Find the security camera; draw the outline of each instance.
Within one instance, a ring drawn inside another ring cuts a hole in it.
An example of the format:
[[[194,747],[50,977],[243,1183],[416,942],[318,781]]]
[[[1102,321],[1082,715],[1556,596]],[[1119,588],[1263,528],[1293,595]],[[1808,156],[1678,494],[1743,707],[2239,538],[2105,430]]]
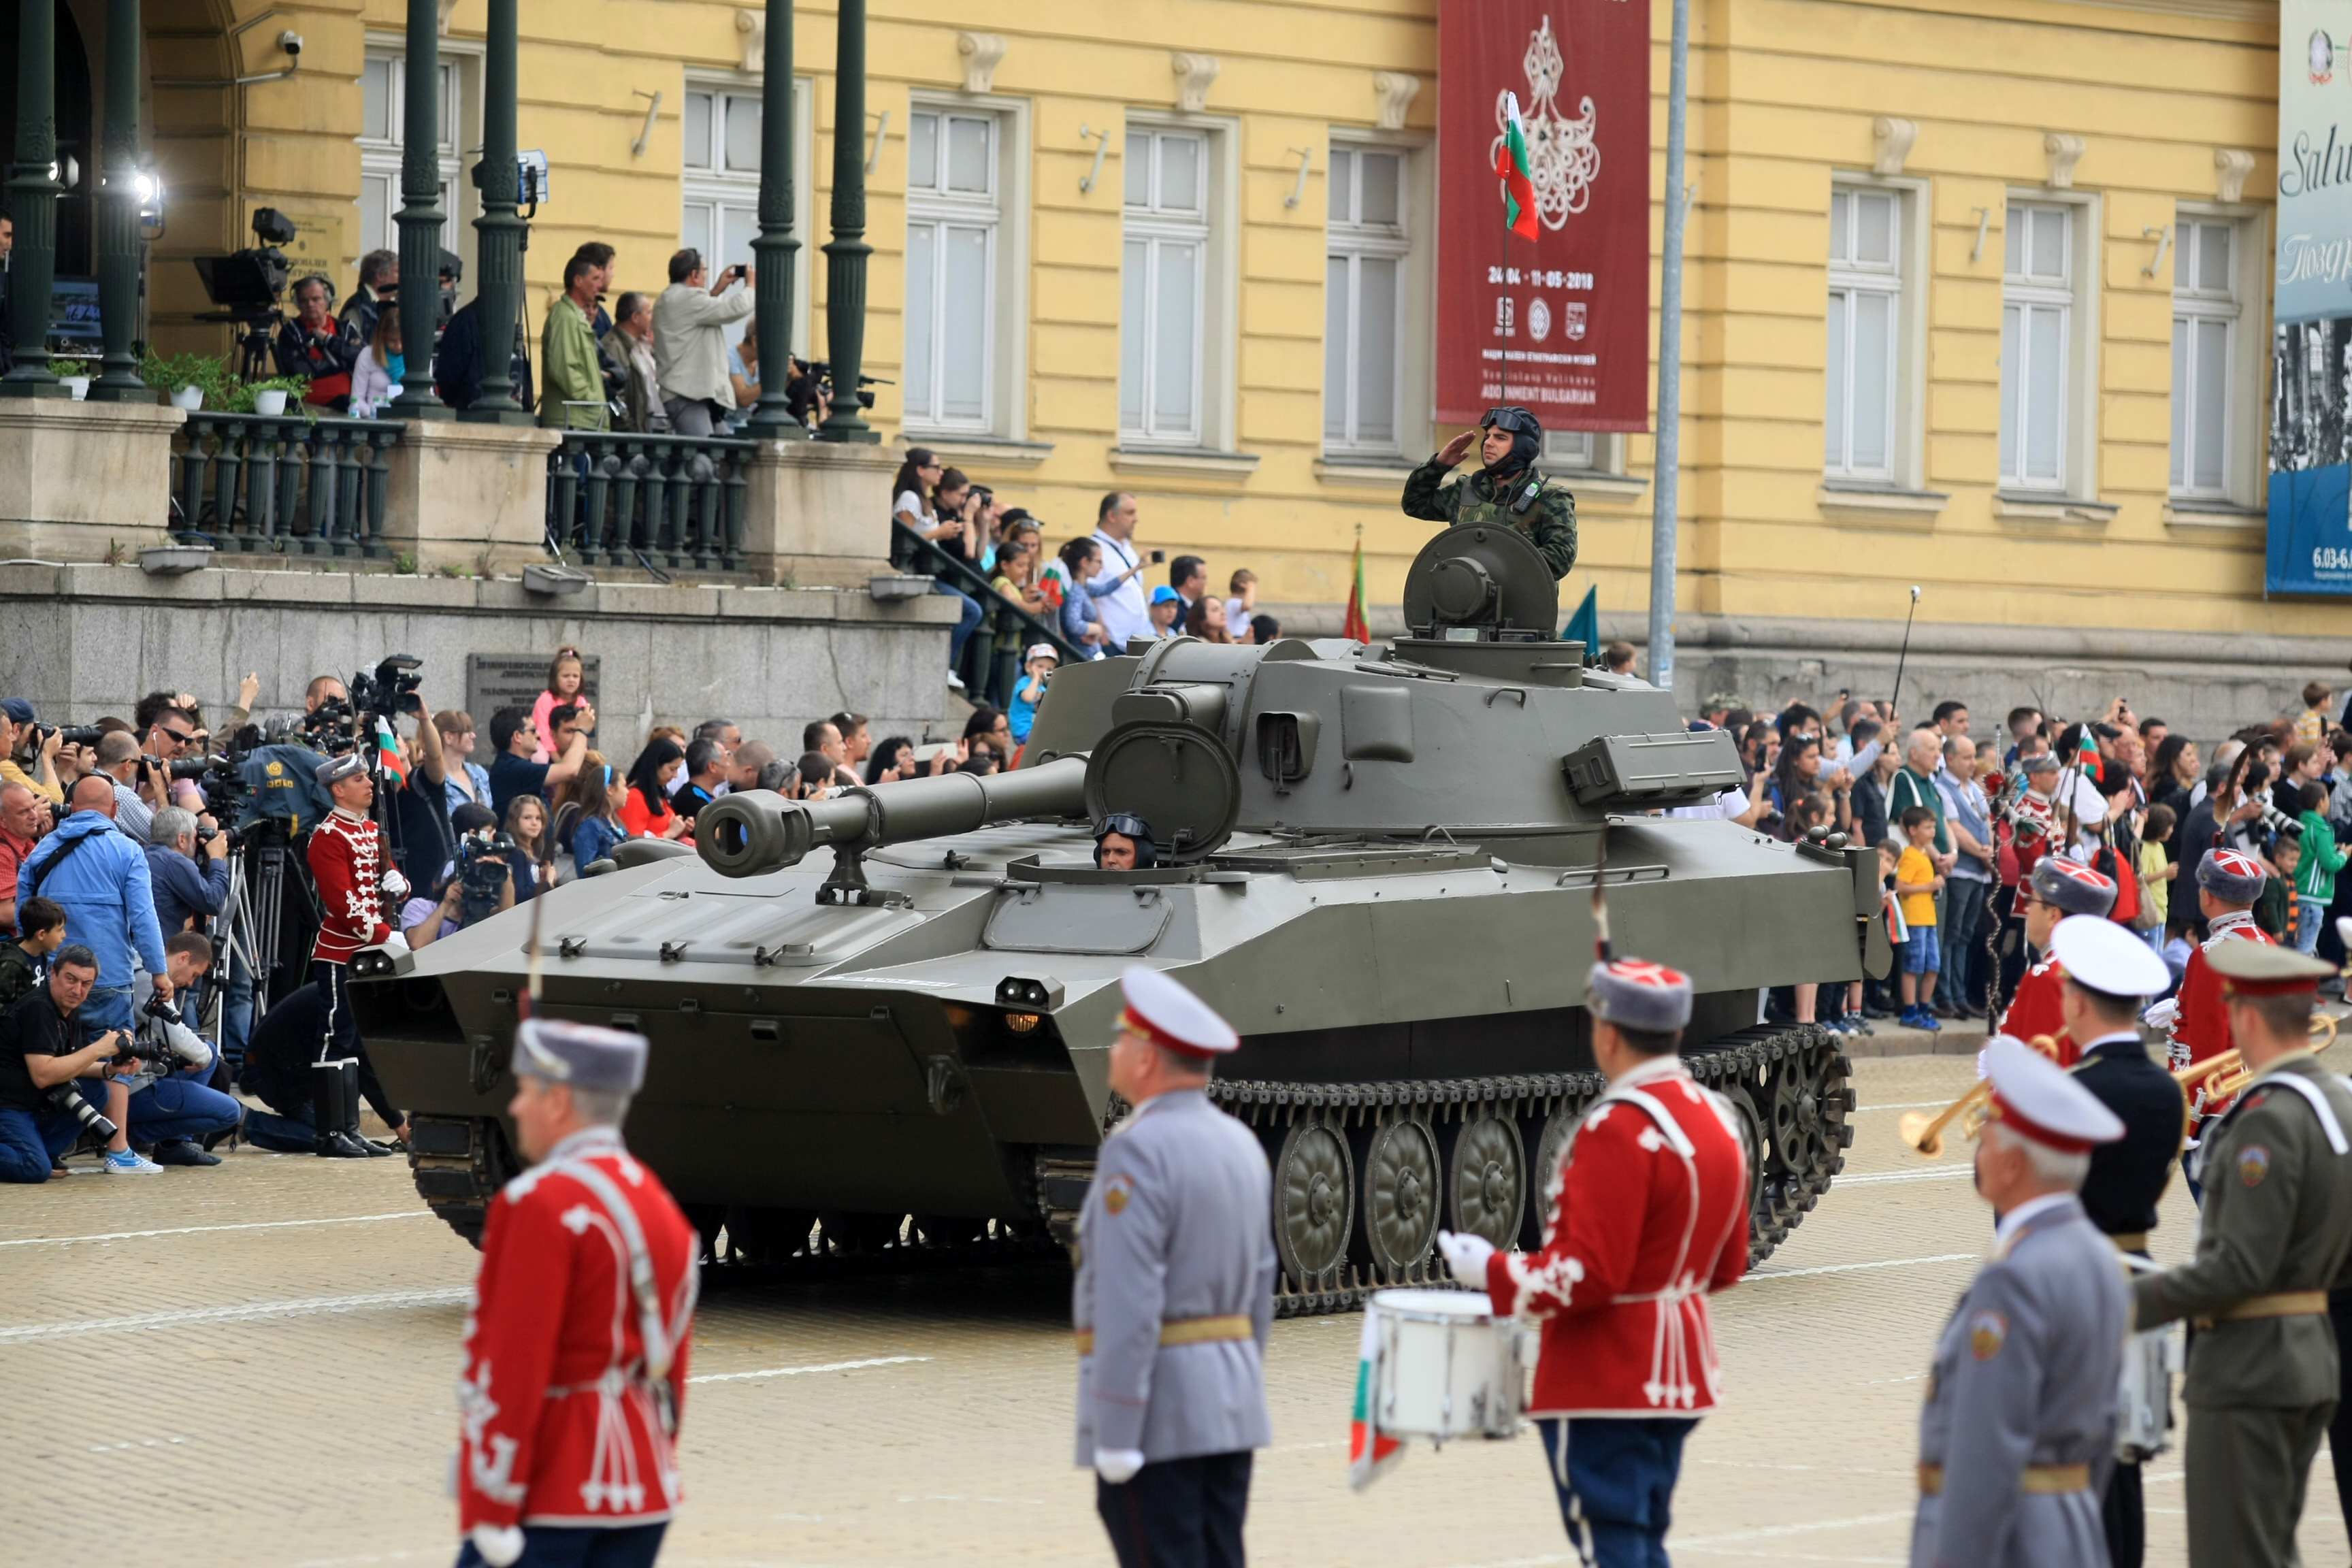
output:
[[[301,34],[289,29],[280,33],[278,40],[280,46],[289,57],[299,58],[304,47],[304,41]]]

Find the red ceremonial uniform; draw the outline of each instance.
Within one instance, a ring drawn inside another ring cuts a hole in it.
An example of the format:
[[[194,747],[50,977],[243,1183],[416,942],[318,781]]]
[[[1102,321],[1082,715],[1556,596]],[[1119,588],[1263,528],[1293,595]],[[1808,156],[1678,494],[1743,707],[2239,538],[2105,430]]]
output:
[[[1488,1262],[1488,1289],[1494,1310],[1542,1322],[1530,1416],[1661,1415],[1705,1413],[1715,1405],[1720,1379],[1706,1294],[1734,1285],[1745,1268],[1748,1242],[1748,1181],[1745,1153],[1726,1110],[1669,1055],[1633,1069],[1594,1104],[1549,1178],[1544,1246],[1533,1254],[1496,1252]]]
[[[311,957],[315,961],[346,964],[360,949],[386,942],[392,931],[382,912],[379,891],[383,873],[378,826],[373,821],[337,806],[320,820],[310,835],[305,854],[318,891],[321,923]]]
[[[699,1237],[655,1175],[628,1154],[615,1129],[597,1126],[567,1138],[541,1163],[508,1184],[490,1206],[457,1388],[462,1427],[457,1479],[461,1534],[478,1525],[635,1526],[669,1519],[681,1495],[673,1437],[687,1375],[687,1345],[696,1290]],[[664,1376],[649,1376],[643,1316],[631,1284],[629,1231],[607,1205],[616,1199],[633,1215],[651,1267],[659,1334],[673,1350]]]
[[[2234,910],[2211,921],[2208,939],[2190,956],[2179,994],[2179,1005],[2169,1031],[2169,1056],[2175,1071],[2232,1048],[2221,977],[2210,967],[2206,955],[2221,942],[2247,941],[2275,946],[2269,935],[2257,926],[2250,910]],[[2199,1108],[2200,1118],[2221,1114],[2227,1102],[2203,1101]],[[2202,1101],[2203,1089],[2197,1091]]]
[[[1998,1026],[1998,1031],[2030,1045],[2037,1036],[2050,1036],[2058,1045],[2057,1065],[2071,1068],[2080,1057],[2080,1050],[2066,1031],[2061,1009],[2062,984],[2066,973],[2053,957],[2046,956],[2028,969]]]

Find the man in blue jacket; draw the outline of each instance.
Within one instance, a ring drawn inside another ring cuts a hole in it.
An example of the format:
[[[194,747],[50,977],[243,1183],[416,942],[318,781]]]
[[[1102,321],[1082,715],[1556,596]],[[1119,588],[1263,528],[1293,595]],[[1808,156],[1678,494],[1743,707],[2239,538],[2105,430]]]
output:
[[[204,860],[198,861],[199,827],[195,815],[182,807],[167,807],[154,812],[151,841],[145,851],[159,929],[166,939],[188,928],[191,918],[219,915],[229,890],[228,843],[226,835],[216,832],[203,844]]]
[[[20,903],[37,896],[47,898],[66,910],[69,940],[89,946],[99,958],[99,981],[80,1010],[87,1026],[97,1030],[132,1028],[131,995],[134,958],[153,977],[156,992],[167,1000],[173,993],[144,851],[116,827],[113,781],[103,774],[85,774],[67,795],[71,814],[24,859],[18,874],[17,897]]]

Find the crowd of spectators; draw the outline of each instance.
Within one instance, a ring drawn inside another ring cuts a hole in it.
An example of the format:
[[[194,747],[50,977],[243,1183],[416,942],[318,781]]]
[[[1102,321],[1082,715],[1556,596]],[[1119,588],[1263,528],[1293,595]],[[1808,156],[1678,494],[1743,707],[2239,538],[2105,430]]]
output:
[[[1725,817],[1786,841],[1834,833],[1878,849],[1896,963],[1887,982],[1841,987],[1794,986],[1771,1005],[1780,1016],[1855,1034],[1887,1017],[1926,1031],[2001,1006],[2027,963],[2019,887],[2043,856],[2057,855],[2090,866],[2119,885],[2114,914],[2164,957],[2177,982],[2207,926],[2192,876],[2207,850],[2229,847],[2255,857],[2268,876],[2254,918],[2273,939],[2342,963],[2336,918],[2352,913],[2352,877],[2341,877],[2352,835],[2352,703],[2333,716],[2335,691],[2312,682],[2296,714],[2245,725],[2201,758],[2198,742],[2116,697],[2098,714],[2072,721],[2020,706],[1987,734],[1963,700],[1945,700],[1911,728],[1886,704],[1837,695],[1758,714],[1731,694],[1709,699],[1693,727],[1725,729],[1735,738],[1747,784],[1676,815]]]

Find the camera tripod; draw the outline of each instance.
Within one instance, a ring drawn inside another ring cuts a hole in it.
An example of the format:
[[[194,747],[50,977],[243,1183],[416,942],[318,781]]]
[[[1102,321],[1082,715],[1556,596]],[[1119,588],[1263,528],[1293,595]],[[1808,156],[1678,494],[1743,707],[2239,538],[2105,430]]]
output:
[[[273,1000],[273,980],[282,964],[283,914],[290,848],[281,826],[268,822],[247,830],[253,837],[234,846],[228,858],[229,881],[215,938],[223,979],[207,998],[206,1026],[228,1057],[232,1076],[241,1072],[243,1050],[256,1022],[267,1013]],[[233,994],[247,1016],[234,1052],[228,1050],[227,1016]]]

